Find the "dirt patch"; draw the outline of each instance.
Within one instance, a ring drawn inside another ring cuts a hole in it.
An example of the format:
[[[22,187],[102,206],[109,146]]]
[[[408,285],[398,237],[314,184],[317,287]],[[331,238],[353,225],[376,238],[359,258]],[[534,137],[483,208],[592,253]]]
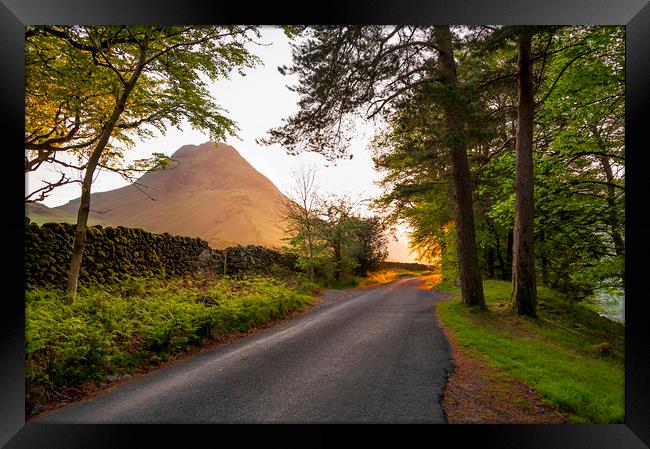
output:
[[[458,345],[451,334],[436,315],[436,320],[449,341],[454,367],[442,395],[441,404],[450,424],[557,424],[566,423],[567,419],[560,413],[557,407],[547,402],[526,384],[503,371],[490,366],[484,361],[472,356]]]

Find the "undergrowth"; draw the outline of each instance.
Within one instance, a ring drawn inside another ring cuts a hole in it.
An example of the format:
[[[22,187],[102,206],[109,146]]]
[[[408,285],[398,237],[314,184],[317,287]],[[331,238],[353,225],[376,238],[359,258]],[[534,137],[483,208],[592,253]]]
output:
[[[119,284],[80,289],[74,304],[65,305],[65,292],[49,288],[38,288],[26,291],[25,299],[26,315],[25,349],[26,361],[26,405],[60,399],[68,388],[78,386],[87,381],[101,382],[109,373],[132,373],[150,365],[159,363],[194,346],[216,337],[237,335],[285,316],[310,304],[313,299],[314,285],[299,279],[283,280],[264,277],[218,278],[187,277],[174,280],[162,281],[158,279],[130,278]]]

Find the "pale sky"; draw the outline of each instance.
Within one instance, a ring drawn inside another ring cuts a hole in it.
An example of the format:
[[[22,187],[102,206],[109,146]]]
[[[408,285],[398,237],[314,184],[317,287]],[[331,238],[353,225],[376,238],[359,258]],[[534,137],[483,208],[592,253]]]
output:
[[[280,28],[262,27],[262,37],[257,42],[270,45],[263,46],[252,44],[249,49],[261,59],[261,64],[254,68],[245,70],[246,77],[234,72],[230,79],[212,83],[210,90],[219,105],[226,111],[225,115],[235,121],[240,130],[237,134],[239,138],[229,137],[225,143],[231,145],[256,169],[272,181],[281,191],[286,192],[291,183],[291,173],[303,164],[317,166],[317,183],[322,194],[346,194],[356,201],[378,196],[382,189],[375,184],[383,176],[374,170],[368,145],[374,130],[369,124],[359,124],[350,152],[354,157],[350,160],[338,160],[335,165],[328,164],[323,156],[313,153],[304,153],[291,157],[278,145],[266,146],[258,145],[255,140],[266,136],[268,130],[281,124],[282,119],[297,112],[298,94],[287,89],[286,85],[295,85],[298,78],[283,76],[278,72],[277,66],[291,64],[291,52],[288,40]],[[166,134],[138,142],[127,154],[128,161],[150,157],[152,152],[160,152],[170,155],[182,146],[189,144],[198,145],[210,140],[208,135],[193,129],[187,123],[182,130],[171,127],[167,129]],[[43,203],[50,207],[56,207],[80,196],[80,185],[75,184],[56,188]],[[116,173],[101,171],[92,186],[92,192],[112,190],[129,184]],[[391,242],[389,259],[407,262],[416,261],[409,253],[405,236],[402,232],[399,242]],[[30,191],[40,186],[40,179],[58,179],[59,175],[49,167],[44,167],[28,175],[26,188]]]

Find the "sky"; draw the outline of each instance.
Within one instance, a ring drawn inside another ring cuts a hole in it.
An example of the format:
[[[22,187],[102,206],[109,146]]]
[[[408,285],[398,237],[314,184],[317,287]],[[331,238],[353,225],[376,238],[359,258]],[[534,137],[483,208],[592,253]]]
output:
[[[372,125],[360,123],[349,151],[354,158],[330,163],[321,155],[314,153],[302,153],[296,156],[288,155],[280,145],[265,146],[257,144],[255,140],[265,137],[269,129],[281,125],[283,119],[297,112],[298,94],[289,90],[287,86],[297,84],[297,77],[280,75],[278,66],[291,64],[291,51],[289,42],[282,30],[274,27],[263,27],[258,42],[265,45],[250,44],[250,50],[261,59],[261,65],[244,71],[246,77],[234,72],[229,79],[210,83],[210,92],[227,116],[236,122],[239,129],[236,137],[228,137],[224,143],[231,145],[257,170],[268,178],[283,192],[287,192],[291,184],[292,172],[302,166],[316,166],[316,179],[320,194],[346,194],[356,201],[377,197],[383,190],[376,184],[382,177],[381,173],[374,170],[369,145],[373,132]],[[136,142],[133,148],[127,152],[127,161],[150,157],[153,151],[171,155],[183,145],[191,144],[198,145],[210,140],[209,136],[184,124],[181,130],[170,126],[163,135]],[[50,207],[60,206],[80,196],[80,185],[74,184],[55,189],[42,203]],[[406,229],[402,228],[398,233],[398,242],[391,241],[389,248],[389,259],[414,263],[415,258],[408,249]],[[112,190],[127,185],[127,181],[117,174],[103,171],[98,174],[92,187],[93,192]],[[60,175],[50,167],[44,167],[33,173],[27,174],[26,189],[31,192],[40,186],[40,179],[56,180]]]

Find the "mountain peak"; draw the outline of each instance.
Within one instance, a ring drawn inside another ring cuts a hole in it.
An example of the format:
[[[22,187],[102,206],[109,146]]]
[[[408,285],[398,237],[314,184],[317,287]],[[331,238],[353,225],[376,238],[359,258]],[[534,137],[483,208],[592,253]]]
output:
[[[211,152],[220,156],[233,155],[241,156],[237,150],[232,146],[222,142],[216,142],[208,141],[197,146],[191,144],[180,147],[177,151],[172,154],[172,158],[189,156]]]
[[[235,148],[222,142],[206,142],[199,145],[184,145],[171,155],[178,162],[172,162],[168,168],[144,174],[135,184],[110,191],[91,194],[92,209],[106,211],[99,217],[92,211],[90,216],[112,223],[135,227],[140,227],[156,232],[168,232],[179,235],[197,236],[209,241],[213,249],[236,244],[259,244],[274,246],[281,243],[282,232],[276,225],[280,219],[276,206],[285,198],[271,181],[259,172],[243,158]],[[76,199],[57,209],[74,213],[80,200]]]

